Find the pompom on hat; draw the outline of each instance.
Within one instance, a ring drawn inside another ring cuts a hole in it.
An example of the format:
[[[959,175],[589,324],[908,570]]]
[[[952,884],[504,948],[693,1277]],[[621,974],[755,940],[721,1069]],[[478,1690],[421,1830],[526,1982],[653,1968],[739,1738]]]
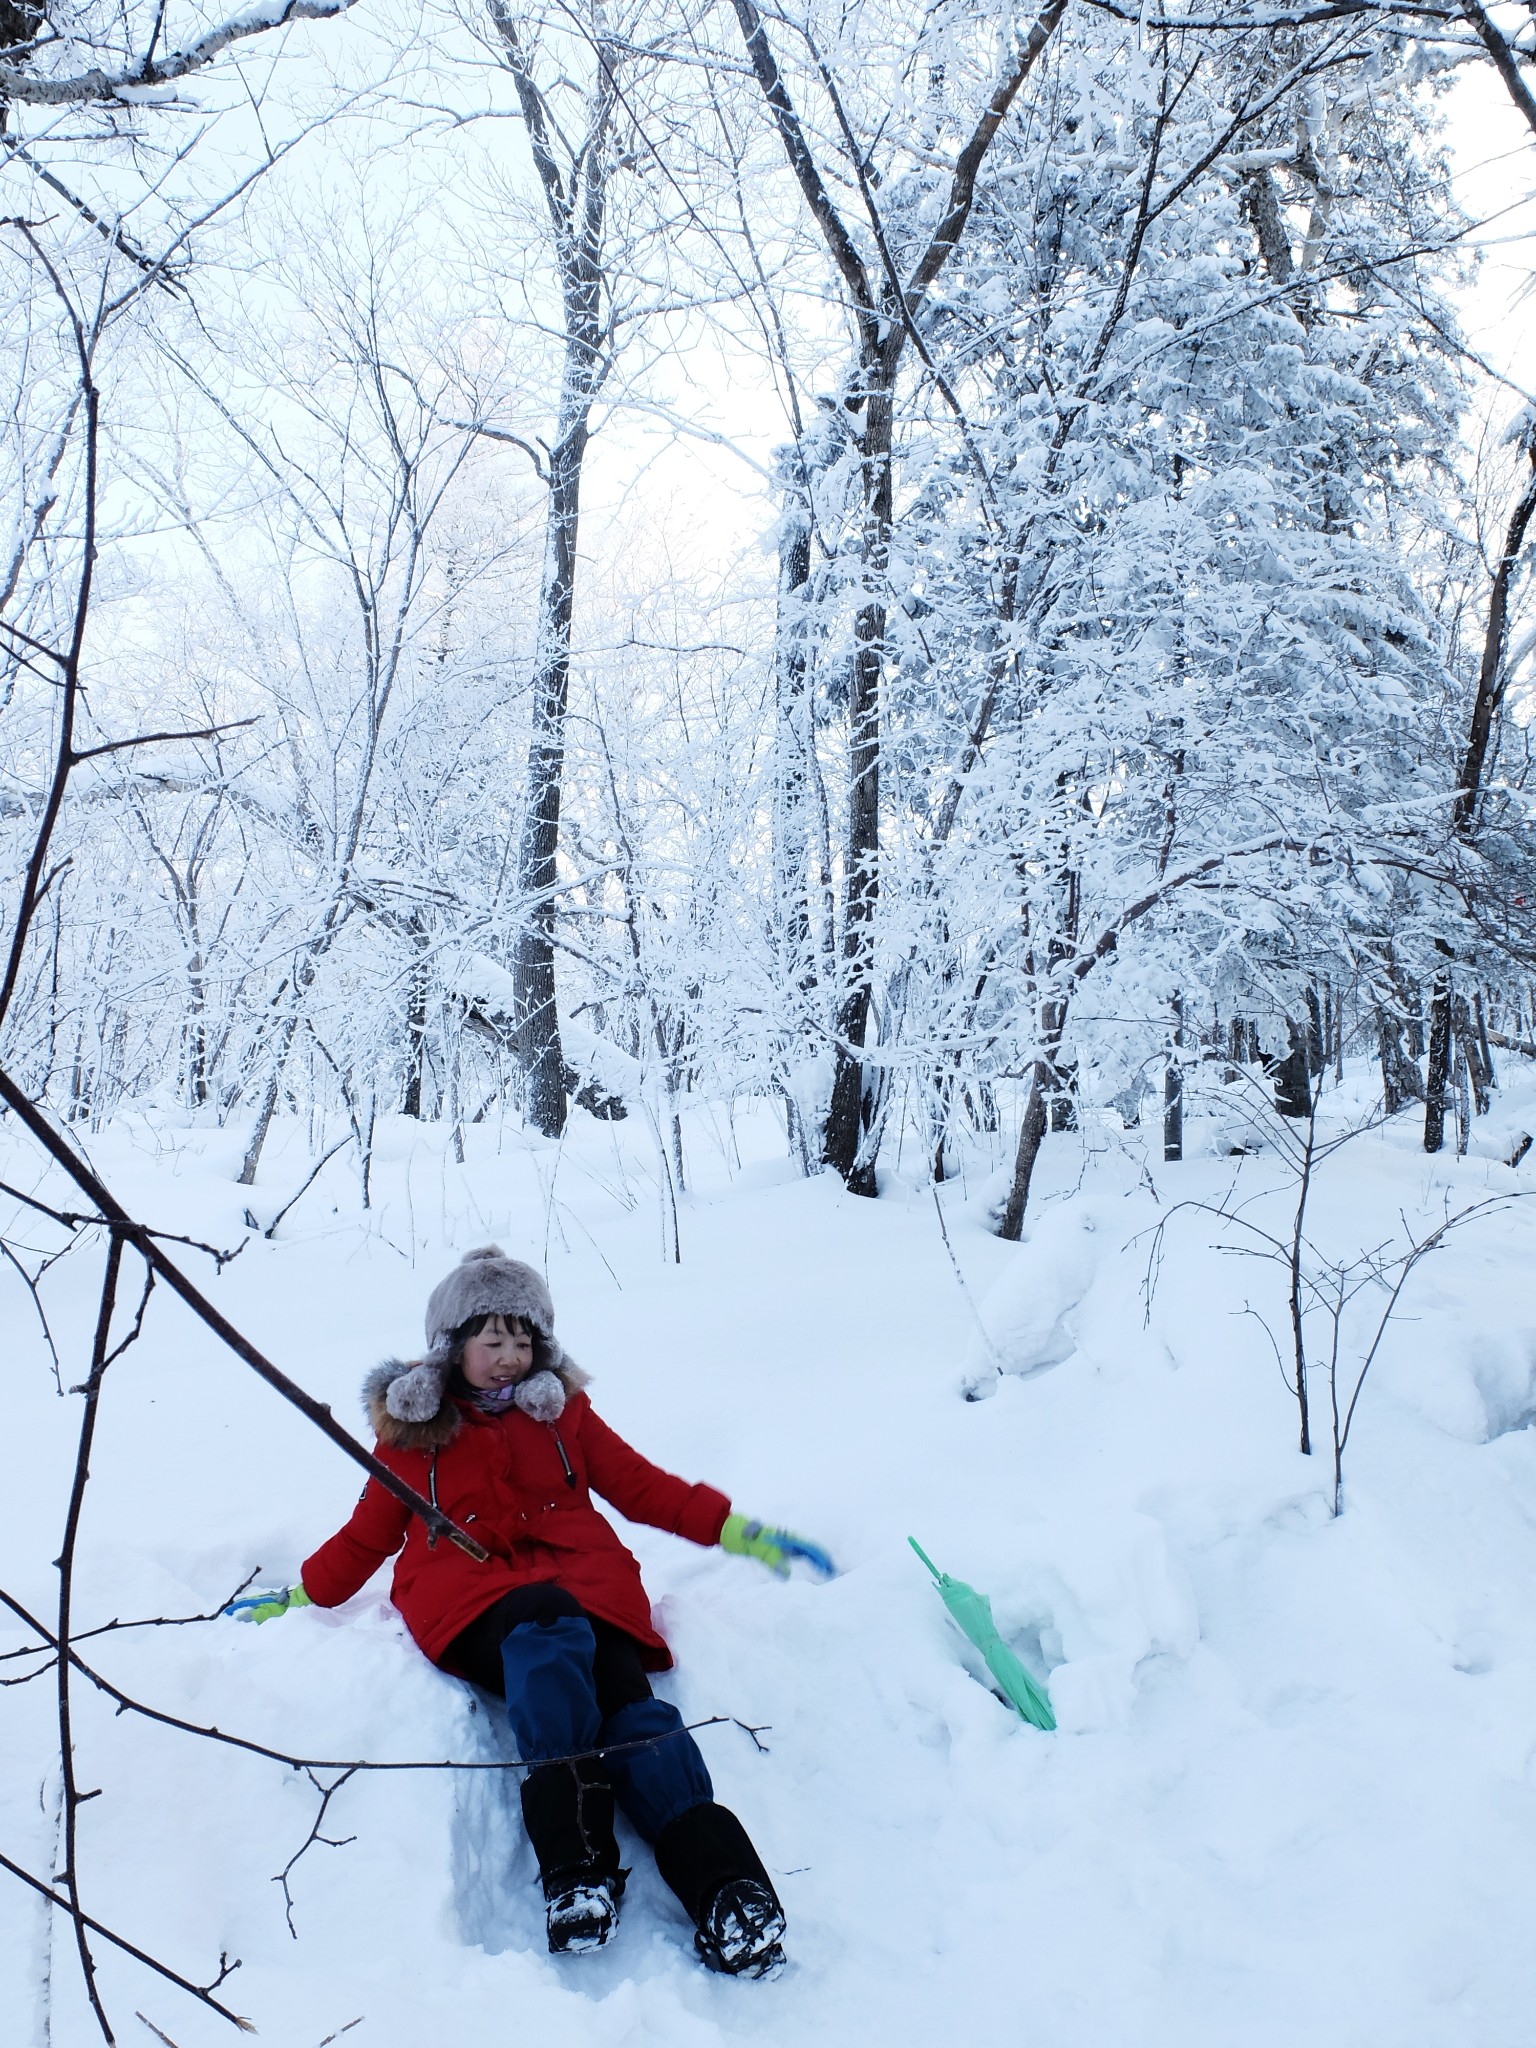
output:
[[[424,1361],[410,1366],[393,1363],[378,1368],[365,1385],[365,1399],[378,1431],[392,1441],[413,1442],[420,1431],[422,1446],[442,1440],[440,1427],[453,1428],[451,1403],[445,1404],[454,1332],[476,1316],[497,1315],[525,1320],[534,1335],[533,1371],[517,1388],[516,1405],[540,1421],[557,1421],[567,1396],[586,1382],[555,1336],[553,1305],[545,1279],[527,1263],[507,1257],[499,1246],[489,1245],[470,1251],[430,1294],[424,1321],[429,1353]],[[409,1436],[390,1429],[387,1418],[407,1428]]]

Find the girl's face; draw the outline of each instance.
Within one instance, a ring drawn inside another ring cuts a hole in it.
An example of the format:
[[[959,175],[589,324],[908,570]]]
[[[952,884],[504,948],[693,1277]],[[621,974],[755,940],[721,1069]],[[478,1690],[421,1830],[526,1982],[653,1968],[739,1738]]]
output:
[[[480,1331],[464,1341],[461,1370],[464,1380],[473,1389],[484,1391],[516,1383],[529,1374],[533,1361],[533,1341],[531,1329],[521,1318],[488,1317]]]

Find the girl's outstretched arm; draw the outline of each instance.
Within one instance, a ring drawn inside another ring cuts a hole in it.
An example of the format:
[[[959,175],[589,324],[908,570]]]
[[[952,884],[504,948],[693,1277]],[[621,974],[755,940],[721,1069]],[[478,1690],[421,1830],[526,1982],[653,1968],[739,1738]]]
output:
[[[653,1465],[632,1448],[588,1407],[581,1420],[581,1442],[591,1486],[630,1520],[655,1526],[708,1547],[716,1543],[731,1505],[727,1497],[712,1486],[690,1483]]]
[[[304,1561],[300,1571],[303,1588],[314,1605],[336,1607],[354,1595],[383,1563],[403,1545],[411,1512],[375,1479],[370,1478],[347,1524]]]

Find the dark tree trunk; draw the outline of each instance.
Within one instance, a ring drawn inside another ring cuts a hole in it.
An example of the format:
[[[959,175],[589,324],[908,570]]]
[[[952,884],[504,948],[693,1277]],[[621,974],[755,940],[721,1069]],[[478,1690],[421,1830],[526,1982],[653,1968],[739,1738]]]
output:
[[[812,556],[811,473],[804,442],[797,442],[780,464],[784,512],[779,545],[779,593],[775,648],[775,764],[773,820],[774,916],[781,983],[810,999],[816,987],[817,967],[809,907],[811,768],[815,738],[810,693],[810,644],[806,614]],[[812,1170],[811,1141],[803,1125],[799,1106],[786,1086],[786,1136],[804,1174]]]
[[[978,1134],[986,1135],[995,1134],[1000,1128],[995,1094],[990,1083],[986,1081],[977,1081],[973,1084],[962,1083],[962,1095],[974,1128]]]
[[[1442,1149],[1452,1053],[1452,993],[1448,970],[1443,970],[1435,977],[1431,1005],[1428,1066],[1425,1091],[1425,1114],[1423,1148],[1427,1153],[1437,1153]]]
[[[1184,1040],[1182,1000],[1175,996],[1174,1003],[1175,1020],[1170,1053],[1165,1067],[1164,1086],[1163,1153],[1165,1162],[1181,1161],[1183,1157],[1183,1070],[1179,1054]]]
[[[815,970],[811,949],[808,886],[808,760],[812,737],[808,694],[809,648],[805,610],[810,579],[812,533],[808,475],[803,452],[798,444],[784,466],[784,507],[779,546],[779,594],[775,650],[775,711],[774,852],[775,908],[781,972],[786,982],[806,991],[814,986]]]
[[[1475,829],[1479,799],[1486,771],[1497,717],[1503,701],[1507,678],[1504,659],[1508,630],[1508,598],[1528,527],[1536,511],[1536,431],[1527,436],[1525,451],[1533,472],[1512,514],[1505,538],[1505,546],[1495,568],[1477,689],[1452,821],[1458,833],[1469,836]]]
[[[1396,1025],[1389,1020],[1385,1011],[1379,1005],[1376,1011],[1379,1058],[1382,1082],[1384,1114],[1389,1118],[1398,1114],[1403,1106],[1404,1097],[1399,1083],[1394,1049],[1400,1059],[1401,1048],[1396,1036]]]
[[[1322,1005],[1316,983],[1309,982],[1305,991],[1305,1001],[1307,1016],[1305,1036],[1305,1050],[1309,1076],[1315,1078],[1323,1072],[1326,1061],[1325,1028]]]
[[[540,652],[533,693],[533,730],[527,761],[524,816],[516,874],[526,919],[515,946],[513,970],[518,1010],[518,1048],[524,1079],[526,1117],[545,1137],[560,1136],[566,1121],[565,1066],[559,1031],[554,964],[555,896],[582,468],[587,441],[587,405],[578,401],[574,418],[562,419],[562,434],[552,454],[545,566],[540,596]],[[568,375],[580,365],[568,362]]]
[[[869,495],[863,568],[867,595],[857,619],[850,708],[850,777],[842,952],[844,995],[838,1019],[834,1076],[823,1142],[823,1160],[841,1174],[851,1193],[872,1197],[876,1193],[875,1160],[862,1151],[871,1112],[860,1053],[866,1042],[873,991],[873,925],[878,902],[881,718],[880,689],[887,620],[884,588],[893,512],[892,443],[892,377],[881,356],[866,364],[862,452]]]
[[[1495,729],[1507,682],[1505,663],[1510,589],[1531,520],[1536,514],[1536,432],[1526,434],[1525,451],[1532,473],[1510,517],[1501,555],[1495,567],[1488,618],[1467,744],[1452,813],[1453,831],[1465,842],[1476,837],[1481,794],[1494,746]],[[1445,1113],[1452,1072],[1454,1030],[1450,968],[1448,964],[1436,975],[1432,1003],[1423,1145],[1426,1152],[1437,1153],[1443,1145]],[[1449,962],[1450,949],[1442,940],[1438,946]]]
[[[1009,1242],[1019,1242],[1033,1173],[1047,1125],[1046,1092],[1050,1076],[1049,1063],[1037,1059],[1031,1066],[1029,1090],[1019,1136],[1012,1182],[998,1236]]]
[[[861,1154],[871,1112],[862,1059],[874,989],[874,917],[881,893],[881,666],[885,652],[885,572],[891,539],[891,386],[879,359],[870,368],[864,401],[864,471],[872,484],[865,525],[864,578],[868,592],[853,629],[856,643],[848,719],[848,847],[842,933],[844,996],[838,1020],[838,1048],[820,1157],[841,1173],[851,1194],[874,1194],[874,1159]]]
[[[405,1116],[419,1120],[422,1115],[427,1036],[426,1030],[428,985],[425,959],[419,959],[411,966],[408,985],[406,1025],[407,1055],[406,1083],[402,1108]],[[425,936],[418,926],[413,926],[413,935],[419,944],[424,944]]]
[[[1343,989],[1333,992],[1331,1010],[1331,1032],[1332,1042],[1330,1054],[1336,1083],[1342,1084],[1344,1077],[1345,1033],[1345,1004]]]
[[[1477,1038],[1481,1054],[1487,1087],[1490,1091],[1498,1086],[1487,1025],[1485,1004],[1482,990],[1477,990],[1474,999],[1474,1015]]]
[[[1183,1157],[1183,1100],[1182,1069],[1176,1058],[1170,1058],[1165,1066],[1164,1081],[1163,1138],[1163,1155],[1165,1163],[1181,1161]]]
[[[1378,1042],[1383,1088],[1384,1109],[1387,1116],[1395,1115],[1411,1100],[1421,1100],[1424,1095],[1424,1085],[1415,1062],[1405,1053],[1402,1043],[1402,1023],[1383,1005],[1378,1005],[1376,1011]]]
[[[1465,1061],[1472,1102],[1476,1115],[1487,1115],[1491,1107],[1491,1068],[1485,1061],[1483,1045],[1473,1020],[1472,1008],[1466,997],[1458,994],[1453,999],[1453,1033],[1461,1054]]]
[[[549,113],[507,0],[488,0],[515,87],[548,214],[562,301],[564,354],[556,439],[549,456],[545,554],[540,591],[532,719],[517,870],[523,917],[513,954],[518,1056],[523,1075],[525,1116],[544,1136],[560,1136],[566,1120],[566,1070],[559,1032],[554,964],[555,901],[581,486],[591,412],[609,367],[603,309],[604,249],[611,124],[619,98],[620,49],[599,32],[591,45],[596,62],[586,136],[567,142]]]
[[[1276,1108],[1281,1115],[1294,1120],[1308,1119],[1312,1114],[1311,1077],[1304,1034],[1293,1019],[1287,1018],[1288,1050],[1284,1058],[1276,1062],[1272,1070]]]
[[[1426,1042],[1420,994],[1416,986],[1413,991],[1413,1002],[1405,1020],[1408,1056],[1415,1062],[1423,1058],[1426,1050]]]

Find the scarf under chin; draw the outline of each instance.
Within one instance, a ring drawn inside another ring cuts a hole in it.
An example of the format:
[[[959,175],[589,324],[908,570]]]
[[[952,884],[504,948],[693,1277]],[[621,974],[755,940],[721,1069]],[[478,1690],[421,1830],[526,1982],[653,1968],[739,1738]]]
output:
[[[515,1405],[538,1422],[558,1421],[565,1404],[565,1390],[557,1374],[546,1369],[529,1373],[521,1380],[499,1388],[472,1390],[468,1396],[469,1404],[479,1412],[492,1416],[506,1415]]]
[[[487,1389],[472,1389],[468,1397],[471,1406],[480,1412],[493,1415],[503,1414],[515,1404],[521,1382],[512,1382],[500,1387]]]

